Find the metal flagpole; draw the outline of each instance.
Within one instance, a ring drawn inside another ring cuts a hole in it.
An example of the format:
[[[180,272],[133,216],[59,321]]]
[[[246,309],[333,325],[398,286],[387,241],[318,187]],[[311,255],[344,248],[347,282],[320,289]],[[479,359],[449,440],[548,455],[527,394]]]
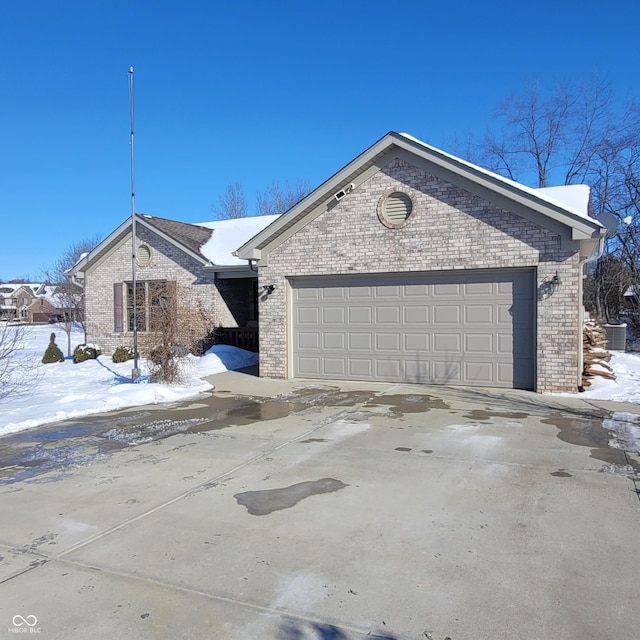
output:
[[[136,242],[137,238],[136,227],[134,175],[134,103],[133,80],[133,66],[129,67],[129,91],[130,113],[130,128],[131,190],[132,248],[132,311],[134,363],[132,374],[132,381],[135,382],[140,376],[140,372],[138,364],[137,323],[137,303],[136,260]]]

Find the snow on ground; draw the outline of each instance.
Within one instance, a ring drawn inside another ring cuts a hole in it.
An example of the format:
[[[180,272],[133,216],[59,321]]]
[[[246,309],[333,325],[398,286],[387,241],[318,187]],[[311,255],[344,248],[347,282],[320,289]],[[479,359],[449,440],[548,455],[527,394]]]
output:
[[[113,363],[110,354],[78,364],[67,359],[62,363],[43,365],[41,361],[52,331],[56,332],[56,342],[62,351],[66,351],[66,335],[58,326],[24,326],[25,338],[20,355],[25,361],[24,371],[28,373],[20,394],[0,401],[0,436],[48,423],[132,406],[175,402],[195,397],[212,388],[203,378],[223,371],[238,369],[258,363],[258,354],[219,344],[202,357],[187,356],[181,385],[164,385],[152,383],[131,384],[133,361],[117,364]],[[613,351],[611,363],[617,377],[616,382],[596,378],[588,391],[574,396],[583,399],[605,399],[623,402],[640,403],[640,355]],[[640,450],[640,423],[629,414],[615,413],[610,427],[620,442],[635,442],[636,448]],[[72,348],[83,342],[83,335],[79,330],[72,333]],[[142,359],[139,364],[143,375],[148,374],[146,362]]]
[[[133,360],[123,363],[113,364],[110,353],[78,364],[67,358],[61,363],[43,365],[41,360],[49,341],[50,332],[56,333],[56,344],[66,354],[67,334],[57,326],[23,326],[24,340],[19,356],[22,362],[21,370],[28,372],[19,394],[0,401],[0,436],[48,423],[127,407],[180,401],[195,397],[210,389],[211,385],[202,378],[207,376],[256,364],[258,360],[257,354],[224,345],[216,345],[202,357],[188,355],[185,360],[181,385],[169,385],[150,383],[131,383]],[[72,349],[83,342],[83,332],[74,330],[72,334]],[[138,363],[143,376],[149,373],[146,361],[142,359]],[[6,330],[15,330],[11,325]],[[0,325],[0,336],[3,329]]]

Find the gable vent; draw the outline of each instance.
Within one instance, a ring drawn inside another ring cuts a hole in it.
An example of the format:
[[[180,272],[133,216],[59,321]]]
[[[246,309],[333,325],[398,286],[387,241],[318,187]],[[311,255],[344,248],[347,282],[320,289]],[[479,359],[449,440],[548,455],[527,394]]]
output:
[[[136,254],[136,261],[139,266],[146,266],[150,263],[151,257],[151,251],[147,245],[142,245],[138,247]]]
[[[411,214],[412,210],[412,201],[409,195],[401,192],[393,192],[387,196],[384,200],[382,208],[382,213],[383,221],[388,225],[396,227],[404,224]]]

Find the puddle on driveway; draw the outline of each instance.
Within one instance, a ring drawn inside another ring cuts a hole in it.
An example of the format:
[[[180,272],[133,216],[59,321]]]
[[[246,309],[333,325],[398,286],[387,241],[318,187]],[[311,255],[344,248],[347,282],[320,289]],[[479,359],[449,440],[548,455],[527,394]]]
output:
[[[516,420],[520,420],[528,418],[529,414],[521,412],[506,412],[492,411],[489,409],[474,409],[465,414],[464,417],[477,422],[486,422],[495,417],[511,419]]]
[[[624,448],[617,448],[611,445],[614,435],[613,431],[605,428],[604,423],[608,420],[601,418],[574,417],[563,414],[553,414],[541,420],[542,423],[552,425],[559,430],[557,437],[564,442],[571,444],[590,448],[590,457],[605,463],[603,470],[620,475],[640,479],[640,462],[626,455]],[[567,477],[558,472],[551,474],[561,477]]]
[[[239,505],[245,506],[251,515],[268,515],[276,511],[291,508],[302,500],[311,496],[338,491],[348,486],[339,480],[332,478],[324,478],[319,480],[303,482],[286,487],[268,490],[242,492],[234,495]]]
[[[432,409],[439,409],[446,410],[452,407],[441,399],[427,394],[419,394],[402,395],[399,394],[395,395],[381,395],[366,403],[368,407],[385,406],[391,407],[391,411],[396,414],[419,413],[427,412]]]

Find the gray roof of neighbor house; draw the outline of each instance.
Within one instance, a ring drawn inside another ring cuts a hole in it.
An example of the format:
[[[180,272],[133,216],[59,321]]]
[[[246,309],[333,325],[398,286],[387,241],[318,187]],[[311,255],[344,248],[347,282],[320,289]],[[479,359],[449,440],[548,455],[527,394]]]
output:
[[[587,257],[597,250],[605,231],[600,222],[588,216],[589,190],[585,185],[573,186],[564,198],[559,190],[539,190],[530,188],[425,144],[409,135],[389,132],[321,185],[277,220],[237,249],[234,255],[247,260],[263,260],[279,245],[335,204],[335,195],[342,190],[351,191],[368,179],[395,157],[399,158],[519,215],[547,227],[560,235],[564,246],[579,247],[581,256]]]

